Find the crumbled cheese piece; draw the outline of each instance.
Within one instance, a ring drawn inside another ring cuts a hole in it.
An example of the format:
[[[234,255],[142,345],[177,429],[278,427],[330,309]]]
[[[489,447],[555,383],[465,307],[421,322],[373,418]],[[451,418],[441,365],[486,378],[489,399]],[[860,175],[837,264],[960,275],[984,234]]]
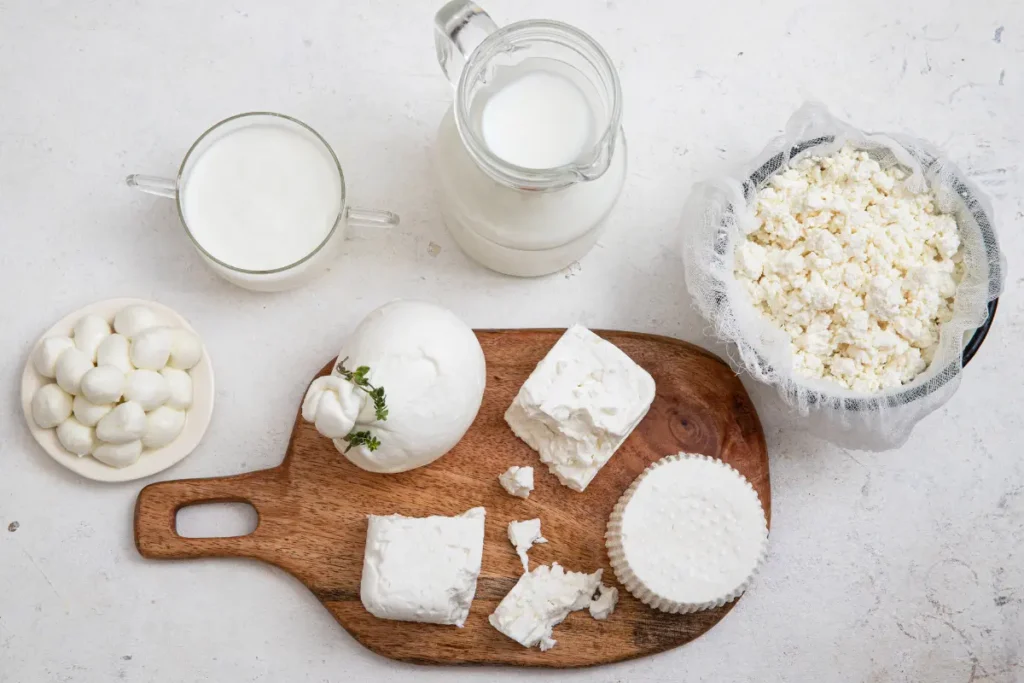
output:
[[[598,596],[592,600],[589,606],[590,615],[595,619],[600,620],[605,620],[612,614],[618,601],[618,589],[614,587],[609,587],[602,584],[598,589]]]
[[[509,523],[507,530],[509,540],[516,550],[522,563],[524,572],[529,572],[527,552],[535,544],[547,543],[546,539],[541,535],[541,523],[539,519],[533,519],[520,522],[514,521]]]
[[[534,488],[534,483],[533,468],[528,466],[525,467],[513,466],[499,476],[499,483],[510,495],[522,498],[528,498],[530,493]]]
[[[804,377],[825,379],[860,392],[874,392],[900,386],[921,373],[929,364],[939,339],[939,326],[952,318],[952,306],[962,269],[959,231],[953,216],[937,213],[933,193],[914,194],[904,186],[905,173],[896,167],[884,169],[866,152],[845,147],[832,157],[807,157],[772,178],[758,194],[755,211],[756,225],[736,247],[734,275],[749,294],[756,310],[791,335],[795,372]]]
[[[514,433],[540,454],[540,458],[561,483],[578,492],[582,492],[646,414],[654,398],[656,385],[650,375],[618,348],[580,325],[574,325],[561,337],[533,371],[506,412],[505,418]]]
[[[566,571],[556,562],[550,566],[544,565],[522,575],[517,583],[488,618],[491,625],[505,635],[526,647],[540,646],[541,651],[553,648],[556,642],[551,636],[553,627],[561,623],[570,612],[588,608],[599,585],[603,570],[598,570],[592,574]]]
[[[479,506],[455,517],[432,516],[423,518],[369,515],[360,597],[366,610],[378,618],[463,626],[467,618],[481,567],[484,533],[485,509]]]

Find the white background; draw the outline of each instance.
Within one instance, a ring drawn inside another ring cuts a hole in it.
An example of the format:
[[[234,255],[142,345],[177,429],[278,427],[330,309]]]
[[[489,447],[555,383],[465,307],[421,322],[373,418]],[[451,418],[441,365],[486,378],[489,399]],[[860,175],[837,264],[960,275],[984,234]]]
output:
[[[951,402],[921,424],[905,448],[885,454],[847,452],[767,425],[774,501],[771,553],[763,574],[726,620],[691,645],[638,661],[556,675],[566,681],[966,681],[1000,683],[1024,681],[1024,428],[1021,421],[1022,252],[1024,145],[1024,4],[1016,0],[798,0],[690,2],[490,0],[486,8],[499,23],[535,17],[562,19],[589,31],[612,54],[623,83],[630,172],[602,245],[566,272],[528,282],[492,274],[466,260],[445,232],[432,196],[428,149],[452,94],[433,57],[432,2],[349,0],[202,2],[0,0],[0,446],[0,682],[57,681],[435,681],[552,680],[553,672],[415,667],[382,659],[358,646],[300,583],[273,568],[243,561],[151,562],[137,556],[131,537],[132,505],[141,483],[98,486],[63,470],[31,443],[17,400],[18,379],[30,345],[54,320],[94,300],[122,296],[157,299],[184,314],[205,337],[219,384],[214,422],[198,452],[158,478],[225,475],[278,464],[304,387],[365,312],[394,297],[423,297],[449,306],[474,327],[588,326],[656,332],[710,345],[685,291],[677,246],[679,212],[692,182],[752,157],[806,98],[819,99],[860,128],[914,133],[939,145],[992,195],[1010,271],[994,329]],[[181,231],[172,202],[131,192],[122,181],[128,172],[171,174],[195,136],[222,117],[253,109],[277,110],[307,121],[330,141],[342,161],[354,203],[397,211],[403,223],[388,236],[352,241],[329,275],[298,292],[255,295],[223,283],[205,269]]]

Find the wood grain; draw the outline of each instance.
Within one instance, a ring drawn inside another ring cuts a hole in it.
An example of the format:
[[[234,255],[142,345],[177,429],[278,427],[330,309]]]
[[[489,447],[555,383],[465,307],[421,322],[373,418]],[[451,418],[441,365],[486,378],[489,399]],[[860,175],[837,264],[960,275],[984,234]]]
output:
[[[521,575],[521,565],[505,533],[509,521],[540,517],[547,542],[530,550],[531,567],[556,561],[571,570],[591,572],[603,566],[606,583],[617,585],[603,545],[606,519],[622,491],[650,462],[679,451],[703,453],[723,459],[744,474],[757,490],[770,521],[770,484],[765,441],[755,410],[739,380],[720,359],[697,347],[669,338],[626,332],[599,332],[651,373],[657,385],[657,396],[646,418],[582,494],[560,485],[528,446],[515,438],[502,416],[528,375],[563,332],[559,330],[477,331],[487,362],[488,381],[482,407],[472,427],[456,448],[430,466],[395,475],[372,474],[355,467],[310,425],[297,418],[283,463],[276,468],[231,477],[163,482],[147,486],[139,493],[135,514],[135,538],[139,553],[148,558],[247,557],[274,564],[300,579],[359,642],[383,656],[410,662],[574,667],[614,662],[670,649],[700,636],[725,616],[733,605],[691,615],[671,615],[651,610],[621,589],[619,607],[607,621],[594,620],[584,611],[575,613],[554,630],[558,645],[547,652],[522,647],[490,626],[486,619]],[[466,628],[379,620],[366,612],[358,598],[368,514],[453,515],[479,505],[487,509],[483,568]],[[182,538],[175,531],[176,511],[187,505],[209,502],[250,502],[258,512],[260,522],[250,535],[232,538]],[[534,465],[536,489],[527,500],[511,497],[498,485],[498,475],[511,465]],[[318,373],[329,373],[333,360]]]

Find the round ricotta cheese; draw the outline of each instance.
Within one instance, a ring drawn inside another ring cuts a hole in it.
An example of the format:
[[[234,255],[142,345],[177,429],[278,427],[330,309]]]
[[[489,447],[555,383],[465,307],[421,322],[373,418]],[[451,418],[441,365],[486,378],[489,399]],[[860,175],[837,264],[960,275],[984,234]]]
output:
[[[765,515],[757,494],[747,480],[729,465],[708,456],[680,453],[662,459],[649,466],[622,495],[612,512],[606,534],[606,543],[615,576],[635,597],[651,607],[670,613],[688,613],[720,606],[735,599],[745,591],[766,554],[768,530]]]

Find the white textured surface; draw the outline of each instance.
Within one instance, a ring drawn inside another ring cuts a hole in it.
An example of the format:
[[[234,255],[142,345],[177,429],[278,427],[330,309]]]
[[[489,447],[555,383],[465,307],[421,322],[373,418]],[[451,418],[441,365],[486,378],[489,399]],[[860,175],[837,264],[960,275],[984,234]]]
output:
[[[307,381],[336,351],[345,331],[392,296],[420,296],[444,304],[477,328],[582,324],[654,332],[702,342],[702,328],[686,297],[676,249],[678,214],[692,181],[756,153],[808,96],[818,98],[856,126],[912,132],[939,144],[993,194],[1010,271],[995,327],[950,404],[924,421],[905,448],[882,456],[845,452],[800,435],[766,429],[772,456],[774,530],[768,563],[750,591],[720,625],[689,646],[638,661],[559,674],[561,681],[646,682],[669,680],[818,683],[824,681],[1017,683],[1024,680],[1024,430],[1020,414],[1024,203],[1024,5],[1017,0],[867,0],[706,3],[491,0],[485,6],[499,22],[543,16],[574,22],[600,40],[621,70],[630,158],[629,176],[609,233],[581,264],[544,280],[522,281],[487,273],[463,258],[438,222],[426,152],[451,93],[433,58],[430,2],[306,2],[300,10],[279,2],[67,2],[11,0],[0,4],[0,346],[3,395],[0,417],[0,682],[35,681],[439,681],[550,681],[550,671],[420,668],[384,660],[355,643],[296,579],[258,563],[220,560],[172,563],[142,561],[132,546],[131,515],[138,484],[103,485],[82,481],[39,452],[19,415],[17,379],[30,347],[54,319],[83,305],[116,295],[155,298],[185,314],[202,335],[218,372],[218,410],[201,448],[161,478],[232,474],[278,464]],[[332,143],[345,168],[353,201],[398,211],[404,221],[393,234],[351,241],[331,274],[305,288],[276,296],[235,289],[207,271],[177,226],[173,203],[130,192],[122,181],[127,172],[171,173],[195,136],[224,115],[263,107],[306,119]]]

